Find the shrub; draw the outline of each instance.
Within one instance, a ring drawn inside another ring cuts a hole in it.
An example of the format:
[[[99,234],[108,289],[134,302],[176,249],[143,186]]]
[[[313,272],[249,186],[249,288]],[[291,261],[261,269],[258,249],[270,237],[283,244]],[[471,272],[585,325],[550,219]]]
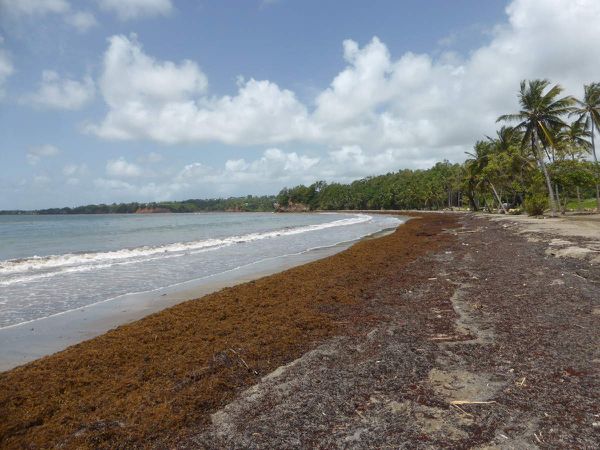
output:
[[[544,211],[548,208],[548,199],[545,194],[538,193],[529,196],[525,199],[524,204],[524,208],[528,215],[532,216],[536,216],[543,215]]]

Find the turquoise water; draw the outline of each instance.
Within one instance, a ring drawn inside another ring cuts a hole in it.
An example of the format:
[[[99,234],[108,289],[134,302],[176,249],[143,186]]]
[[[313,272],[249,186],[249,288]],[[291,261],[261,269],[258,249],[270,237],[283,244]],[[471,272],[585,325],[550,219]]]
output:
[[[103,215],[46,216],[0,216],[0,328],[42,318],[130,293],[154,290],[224,272],[269,258],[298,253],[356,239],[383,229],[397,226],[402,220],[393,217],[361,214],[204,213],[200,214]]]

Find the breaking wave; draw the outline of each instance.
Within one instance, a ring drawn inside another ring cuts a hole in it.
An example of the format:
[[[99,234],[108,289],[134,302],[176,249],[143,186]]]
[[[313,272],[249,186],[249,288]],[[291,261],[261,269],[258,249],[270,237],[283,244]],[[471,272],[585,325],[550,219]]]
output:
[[[217,239],[210,239],[186,242],[180,242],[157,246],[144,246],[135,248],[104,252],[69,253],[60,255],[36,256],[26,258],[0,261],[0,276],[5,279],[0,279],[0,286],[6,286],[17,283],[22,283],[55,276],[64,273],[81,272],[111,267],[117,265],[126,265],[144,262],[157,259],[163,259],[216,250],[228,246],[278,237],[294,235],[331,228],[354,225],[370,221],[373,217],[363,214],[358,214],[353,217],[320,224],[287,228],[260,233],[254,233]]]

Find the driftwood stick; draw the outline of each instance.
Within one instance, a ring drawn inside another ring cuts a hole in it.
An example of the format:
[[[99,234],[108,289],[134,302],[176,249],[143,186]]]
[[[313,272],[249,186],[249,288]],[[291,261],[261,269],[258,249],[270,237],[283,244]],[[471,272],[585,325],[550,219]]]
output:
[[[229,350],[233,352],[238,358],[242,363],[248,371],[252,371],[253,373],[257,375],[259,373],[255,370],[251,369],[245,361],[238,352],[236,352],[233,348],[229,348]]]
[[[459,400],[454,400],[456,401],[451,401],[450,404],[455,406],[458,405],[481,404],[489,404],[498,403],[495,401],[479,401]]]
[[[473,415],[467,412],[463,409],[458,406],[459,405],[451,404],[451,406],[452,406],[460,411],[465,415],[473,417]]]

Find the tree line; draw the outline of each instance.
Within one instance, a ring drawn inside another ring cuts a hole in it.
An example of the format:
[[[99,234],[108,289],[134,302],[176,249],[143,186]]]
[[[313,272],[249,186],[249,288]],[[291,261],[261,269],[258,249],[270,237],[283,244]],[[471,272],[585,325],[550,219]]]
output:
[[[255,196],[249,195],[244,197],[237,197],[210,199],[192,199],[181,201],[172,201],[141,203],[137,202],[104,204],[93,204],[75,207],[53,208],[28,211],[17,210],[9,211],[0,211],[0,214],[37,214],[41,215],[62,214],[124,214],[146,212],[162,212],[183,213],[224,211],[257,212],[273,211],[273,205],[275,201],[275,196]]]
[[[331,210],[344,209],[439,209],[447,207],[467,207],[472,210],[519,212],[523,209],[534,215],[542,214],[548,207],[553,215],[560,211],[564,213],[570,200],[595,197],[600,212],[600,171],[595,146],[595,133],[600,125],[600,83],[585,85],[583,99],[562,95],[563,89],[559,84],[552,86],[548,80],[529,80],[521,83],[518,95],[520,111],[500,116],[496,122],[503,124],[492,138],[488,136],[476,142],[464,164],[454,164],[444,161],[427,170],[405,170],[380,176],[370,177],[347,184],[318,182],[308,186],[303,185],[284,189],[277,195],[277,202],[283,210],[290,205],[305,204],[311,209]]]

